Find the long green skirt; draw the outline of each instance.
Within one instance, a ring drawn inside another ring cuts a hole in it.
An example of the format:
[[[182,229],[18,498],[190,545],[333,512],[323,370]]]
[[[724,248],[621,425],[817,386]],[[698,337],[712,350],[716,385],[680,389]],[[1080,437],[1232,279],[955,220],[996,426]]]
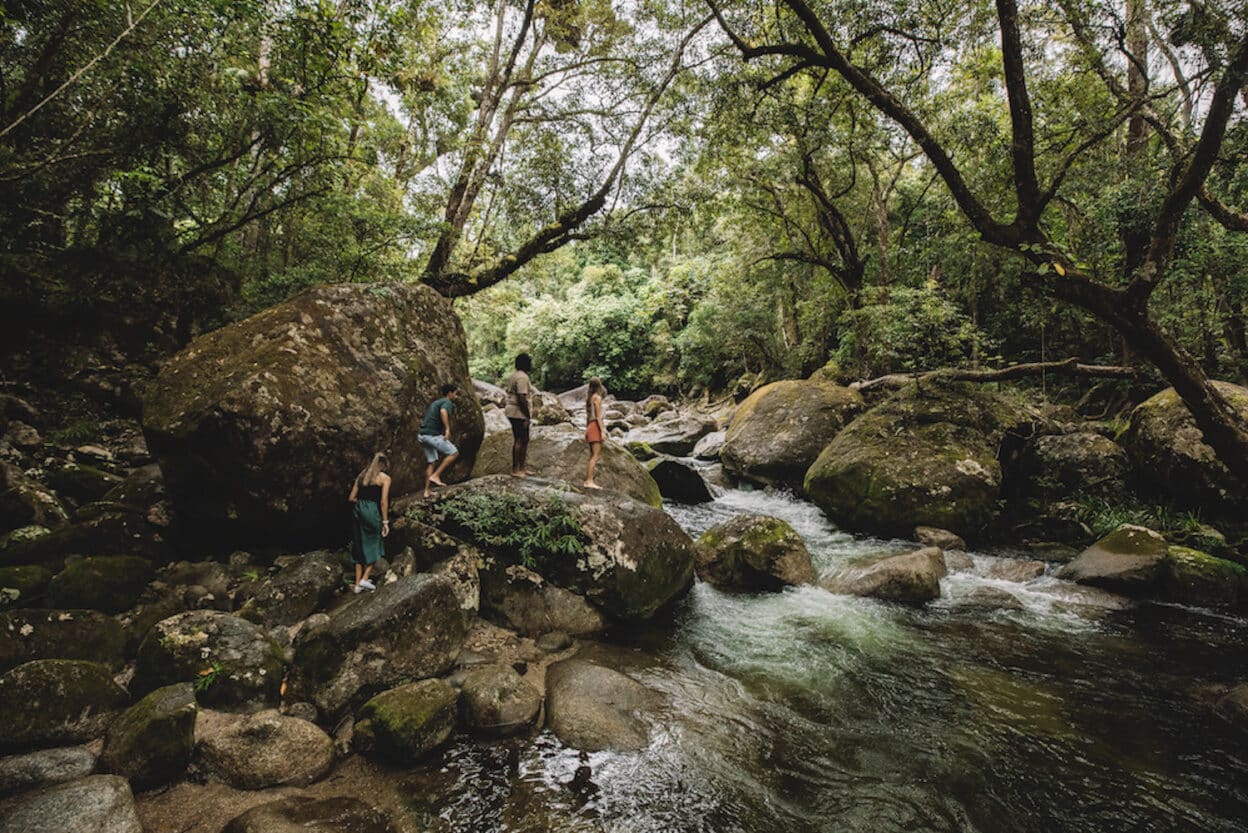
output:
[[[379,504],[375,501],[357,500],[353,508],[352,541],[352,556],[357,563],[367,565],[374,564],[383,554],[384,550],[381,532],[381,517]]]

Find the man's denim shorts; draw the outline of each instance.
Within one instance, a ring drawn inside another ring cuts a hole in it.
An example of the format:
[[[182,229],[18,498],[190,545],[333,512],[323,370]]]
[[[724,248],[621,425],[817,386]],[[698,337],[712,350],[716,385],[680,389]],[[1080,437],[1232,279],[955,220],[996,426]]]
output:
[[[440,456],[447,456],[457,453],[457,447],[442,435],[421,435],[417,436],[426,456],[427,462],[432,463],[436,462]]]

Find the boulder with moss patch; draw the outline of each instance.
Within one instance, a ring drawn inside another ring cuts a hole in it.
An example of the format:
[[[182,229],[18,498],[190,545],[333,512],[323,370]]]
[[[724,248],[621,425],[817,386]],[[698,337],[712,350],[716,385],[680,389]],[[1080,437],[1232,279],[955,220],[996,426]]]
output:
[[[10,607],[26,607],[42,598],[52,577],[52,572],[46,568],[38,565],[20,565],[8,567],[0,567],[0,610]]]
[[[579,483],[584,481],[590,451],[583,432],[569,426],[532,428],[526,464],[543,478]],[[653,506],[660,506],[663,500],[658,485],[646,469],[621,445],[605,441],[595,475],[596,482],[606,489],[622,493]],[[508,432],[488,436],[482,445],[472,472],[473,478],[509,474],[511,470],[512,435]]]
[[[342,583],[345,572],[342,555],[328,551],[317,551],[295,557],[274,576],[267,578],[254,589],[238,612],[238,616],[268,627],[279,625],[292,625],[324,607]]]
[[[0,713],[5,716],[0,722],[0,750],[18,750],[30,747],[83,742],[101,736],[109,722],[129,700],[127,693],[113,679],[113,672],[106,665],[80,660],[49,659],[29,662],[11,669],[0,676]]]
[[[941,527],[968,538],[997,518],[1003,471],[998,457],[1002,444],[1029,419],[1024,410],[1005,398],[971,385],[909,385],[853,421],[823,450],[806,474],[804,487],[811,500],[843,528],[901,537],[919,525]]]
[[[790,380],[772,383],[753,392],[738,408],[728,428],[720,455],[726,470],[741,478],[769,485],[801,489],[806,473],[822,451],[835,437],[866,405],[858,392],[827,382]]]
[[[920,604],[940,597],[940,579],[946,575],[947,570],[941,550],[934,547],[927,547],[911,553],[870,557],[856,560],[845,568],[821,581],[823,588],[835,593],[872,597],[887,601]]]
[[[447,741],[455,725],[459,693],[446,682],[438,679],[426,679],[383,692],[365,703],[360,710],[357,725],[371,742],[369,752],[384,760],[396,763],[413,763]]]
[[[188,683],[178,683],[152,692],[124,712],[108,729],[100,762],[102,771],[125,776],[136,789],[149,789],[178,780],[189,764],[194,750],[197,704],[192,686]]]
[[[716,430],[717,426],[715,420],[694,414],[682,414],[678,412],[663,413],[663,415],[650,424],[631,430],[625,438],[631,442],[642,442],[655,452],[676,456],[688,456],[702,437]]]
[[[1206,443],[1190,412],[1174,389],[1170,387],[1142,403],[1133,411],[1122,441],[1131,459],[1135,480],[1146,490],[1184,506],[1240,517],[1248,505],[1248,494]],[[1225,382],[1213,382],[1214,387],[1227,399],[1242,418],[1248,419],[1248,389]]]
[[[1058,577],[1138,598],[1152,594],[1162,574],[1169,547],[1163,536],[1152,530],[1134,525],[1124,524],[1086,549],[1074,560],[1060,569]]]
[[[422,284],[348,284],[316,287],[247,319],[201,336],[164,366],[144,401],[143,422],[148,445],[164,472],[167,489],[181,517],[196,528],[217,537],[317,545],[335,544],[347,538],[349,515],[342,510],[343,490],[377,449],[387,449],[396,488],[411,488],[421,482],[425,461],[416,436],[426,408],[447,381],[458,385],[461,393],[451,419],[451,432],[462,456],[446,477],[460,479],[469,473],[483,434],[482,416],[472,391],[462,326],[445,298]]]
[[[56,607],[92,609],[112,614],[121,613],[133,607],[153,574],[150,561],[132,556],[98,556],[74,560],[52,579],[48,591],[49,602]]]
[[[273,639],[253,623],[227,613],[211,610],[200,610],[179,614],[154,625],[140,644],[132,687],[137,692],[144,693],[179,682],[194,683],[201,703],[217,708],[250,710],[277,703],[284,669],[283,650]]]
[[[601,491],[563,491],[540,479],[491,476],[440,491],[432,500],[410,506],[420,519],[478,547],[486,561],[488,576],[496,565],[521,564],[537,571],[550,582],[581,595],[613,619],[633,622],[648,619],[687,590],[693,578],[693,541],[666,512],[617,494]]]
[[[123,626],[113,618],[97,611],[72,610],[19,609],[0,614],[0,672],[36,659],[80,659],[103,663],[113,669],[120,668],[124,661],[126,640]]]
[[[761,515],[738,515],[707,530],[697,541],[697,572],[701,579],[721,588],[740,590],[779,590],[789,586],[815,583],[816,575],[809,552],[799,534],[786,522],[780,519]]]
[[[1240,607],[1248,605],[1248,569],[1241,565],[1191,548],[1173,545],[1168,547],[1166,560],[1160,583],[1160,593],[1163,599],[1179,603],[1207,607]]]
[[[1024,481],[1027,494],[1043,501],[1050,501],[1076,494],[1089,495],[1120,495],[1125,489],[1125,480],[1129,465],[1127,454],[1123,448],[1105,436],[1088,430],[1064,434],[1039,436],[1027,445],[1020,464],[1019,472]]]
[[[449,577],[417,574],[381,586],[375,592],[355,597],[352,602],[329,616],[316,617],[299,634],[295,643],[295,664],[290,677],[291,695],[311,701],[325,714],[337,715],[354,702],[380,690],[408,680],[436,676],[450,669],[463,644],[466,626],[455,587]]]

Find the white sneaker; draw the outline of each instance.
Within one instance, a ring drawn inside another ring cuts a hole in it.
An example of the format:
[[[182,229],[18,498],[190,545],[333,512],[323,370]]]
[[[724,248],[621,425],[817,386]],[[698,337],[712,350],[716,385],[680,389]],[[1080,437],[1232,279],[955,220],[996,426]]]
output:
[[[377,586],[369,579],[365,579],[361,581],[359,586],[370,591],[375,590]]]
[[[363,588],[359,585],[355,585],[353,588],[353,593],[358,594],[362,592]]]

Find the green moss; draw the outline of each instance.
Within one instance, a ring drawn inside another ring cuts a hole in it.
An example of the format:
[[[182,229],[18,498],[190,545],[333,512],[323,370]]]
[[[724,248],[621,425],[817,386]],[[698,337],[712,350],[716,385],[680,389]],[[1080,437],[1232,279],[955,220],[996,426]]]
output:
[[[0,590],[10,590],[14,593],[0,593],[0,609],[7,607],[25,607],[42,595],[52,577],[52,572],[43,567],[35,565],[21,565],[23,566],[0,567]]]
[[[659,455],[645,442],[636,440],[630,440],[625,445],[626,450],[636,459],[643,462],[654,459]]]
[[[57,607],[94,609],[109,613],[121,613],[132,607],[147,584],[151,573],[151,564],[147,560],[132,556],[100,556],[80,559],[72,562],[63,571],[53,578],[49,586],[49,601]]]
[[[412,761],[444,742],[453,727],[459,692],[442,680],[428,679],[389,690],[368,701],[360,710],[359,720],[369,722],[379,752],[385,757],[403,761]]]
[[[1124,524],[1096,543],[1097,548],[1111,553],[1135,556],[1154,556],[1166,551],[1167,545],[1164,539],[1157,533],[1142,527]]]
[[[1210,555],[1195,549],[1179,546],[1169,546],[1168,551],[1168,559],[1174,564],[1182,565],[1183,569],[1211,578],[1233,582],[1248,580],[1248,569],[1237,563]]]

